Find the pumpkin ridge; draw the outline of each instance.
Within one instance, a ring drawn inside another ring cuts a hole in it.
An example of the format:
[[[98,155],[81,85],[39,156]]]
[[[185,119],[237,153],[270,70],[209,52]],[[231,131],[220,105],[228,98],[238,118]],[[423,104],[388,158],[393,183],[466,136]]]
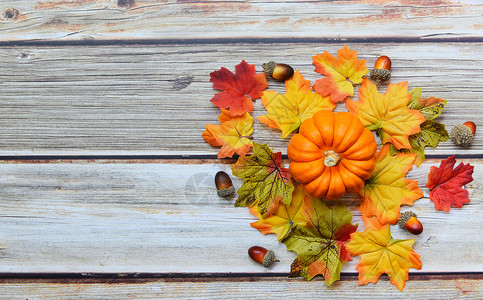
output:
[[[313,119],[311,118],[303,122],[301,126],[300,127],[299,133],[309,140],[321,149],[325,147],[324,141],[322,136],[318,130]],[[312,131],[317,131],[314,133],[310,132]]]
[[[325,198],[329,200],[333,200],[337,199],[341,197],[345,194],[346,190],[345,186],[339,173],[337,167],[331,167],[330,169],[331,179],[330,177],[330,182],[327,193],[325,197]]]

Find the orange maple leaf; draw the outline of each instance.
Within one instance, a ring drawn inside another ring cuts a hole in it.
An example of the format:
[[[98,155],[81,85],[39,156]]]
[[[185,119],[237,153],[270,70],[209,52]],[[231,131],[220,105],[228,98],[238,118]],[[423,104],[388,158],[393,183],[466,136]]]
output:
[[[333,110],[336,106],[330,101],[330,97],[324,97],[317,93],[311,91],[310,85],[310,81],[304,79],[300,72],[296,71],[290,80],[285,81],[286,93],[282,95],[272,91],[264,91],[262,98],[262,103],[269,113],[259,117],[258,120],[266,124],[271,128],[281,129],[283,139],[299,127],[303,121],[312,117],[318,110]]]
[[[402,291],[408,278],[408,274],[409,268],[422,269],[422,264],[419,257],[421,256],[412,249],[415,239],[401,240],[394,240],[391,236],[389,225],[384,225],[382,228],[370,227],[363,232],[356,232],[351,234],[351,240],[345,245],[351,255],[361,255],[360,262],[355,269],[359,272],[359,285],[366,284],[370,282],[377,283],[380,275],[384,273],[388,274],[391,283],[397,287],[401,291]]]
[[[305,226],[306,222],[303,212],[304,199],[308,196],[300,185],[299,187],[295,188],[292,194],[292,200],[288,206],[283,203],[279,203],[277,211],[265,218],[263,218],[259,210],[258,206],[252,206],[249,211],[259,219],[258,221],[251,223],[251,226],[259,230],[264,234],[275,233],[280,241],[288,235],[292,228],[298,225]]]
[[[376,165],[373,174],[365,183],[364,187],[359,193],[363,197],[363,201],[359,209],[363,217],[367,217],[376,216],[383,225],[388,223],[395,224],[400,216],[400,206],[403,204],[408,205],[412,205],[414,201],[422,197],[423,194],[416,180],[410,180],[404,177],[411,168],[416,157],[416,154],[408,154],[400,153],[395,156],[390,155],[390,146],[386,143],[376,155]]]
[[[253,112],[253,105],[252,101],[261,97],[264,89],[268,86],[264,73],[257,74],[255,70],[255,66],[250,64],[243,60],[241,63],[235,66],[235,74],[223,67],[221,69],[210,74],[211,78],[210,80],[213,84],[213,88],[220,90],[222,90],[222,92],[216,94],[210,101],[215,105],[223,109],[230,109],[230,115],[235,116],[241,115],[247,112]]]
[[[396,84],[390,84],[385,94],[381,95],[377,90],[377,86],[368,79],[365,78],[359,90],[359,101],[347,100],[346,105],[350,112],[358,116],[361,120],[366,128],[370,130],[375,130],[380,137],[383,144],[391,142],[398,150],[402,148],[411,149],[411,146],[408,137],[413,134],[420,132],[420,124],[426,120],[422,114],[417,110],[410,110],[407,106],[411,96],[408,92],[407,82],[403,82]]]
[[[279,241],[283,240],[287,235],[291,229],[298,225],[305,226],[306,222],[303,212],[304,202],[305,197],[309,197],[305,194],[305,190],[300,186],[295,188],[292,194],[292,200],[289,206],[279,202],[277,211],[265,218],[263,218],[257,205],[250,207],[250,212],[258,218],[259,220],[250,224],[254,228],[260,230],[263,234],[274,233],[277,235]]]
[[[252,142],[249,137],[253,132],[253,119],[248,112],[240,116],[231,116],[229,110],[223,110],[219,117],[221,125],[212,125],[210,124],[206,125],[206,129],[202,135],[205,141],[212,146],[222,146],[218,154],[218,158],[232,157],[236,153],[241,156],[245,156],[252,146]]]
[[[354,85],[361,83],[363,81],[362,77],[369,71],[366,67],[366,60],[357,60],[357,50],[350,50],[346,45],[337,51],[337,60],[333,55],[326,51],[313,57],[313,64],[316,66],[315,71],[326,76],[327,77],[317,80],[313,87],[315,91],[319,92],[323,96],[330,96],[333,103],[343,102],[346,97],[353,96],[354,92]]]

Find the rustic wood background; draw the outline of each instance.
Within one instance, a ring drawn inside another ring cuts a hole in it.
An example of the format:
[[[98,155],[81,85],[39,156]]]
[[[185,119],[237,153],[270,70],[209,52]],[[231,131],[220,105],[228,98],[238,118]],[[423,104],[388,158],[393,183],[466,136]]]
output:
[[[422,270],[411,270],[405,290],[399,293],[384,274],[376,285],[358,286],[355,268],[359,257],[343,266],[341,280],[328,288],[321,278],[308,283],[300,278],[287,278],[294,255],[272,235],[264,236],[249,225],[255,219],[246,210],[216,196],[213,178],[218,170],[229,171],[230,159],[217,160],[217,150],[204,142],[201,136],[206,124],[216,124],[219,110],[209,102],[214,93],[208,75],[223,66],[232,70],[243,59],[261,69],[261,64],[270,60],[288,63],[313,82],[321,76],[313,71],[312,56],[327,50],[333,54],[345,44],[358,51],[359,59],[366,59],[369,69],[379,55],[389,55],[393,62],[392,82],[409,81],[409,88],[423,87],[423,94],[449,100],[440,121],[449,129],[470,119],[483,127],[483,3],[473,0],[257,1],[207,1],[63,0],[31,1],[1,1],[0,7],[0,294],[3,299],[162,298],[312,298],[332,297],[338,299],[482,299],[483,285],[482,229],[483,136],[478,127],[473,146],[461,150],[449,141],[426,151],[428,158],[419,169],[414,167],[407,177],[417,179],[425,196],[413,205],[425,228],[413,246],[423,262]],[[435,210],[426,187],[428,169],[454,153],[459,161],[475,165],[474,181],[468,186],[471,202],[460,209],[453,208],[447,213]],[[256,120],[254,139],[286,154],[287,139]],[[254,244],[274,249],[280,262],[267,270],[250,260],[245,251]],[[361,223],[357,196],[344,197],[354,216],[354,222]],[[393,238],[415,238],[396,226],[392,226]],[[265,114],[260,99],[254,103],[254,116]],[[283,84],[270,81],[269,89],[284,92]],[[234,179],[238,188],[242,181]]]

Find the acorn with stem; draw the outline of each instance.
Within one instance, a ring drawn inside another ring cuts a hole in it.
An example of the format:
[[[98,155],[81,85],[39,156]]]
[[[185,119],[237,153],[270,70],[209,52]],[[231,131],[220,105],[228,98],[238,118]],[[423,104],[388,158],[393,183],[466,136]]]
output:
[[[280,261],[275,258],[274,250],[267,250],[266,248],[259,246],[253,246],[248,249],[248,253],[250,257],[251,258],[262,265],[267,268],[271,266],[274,262],[278,262]]]

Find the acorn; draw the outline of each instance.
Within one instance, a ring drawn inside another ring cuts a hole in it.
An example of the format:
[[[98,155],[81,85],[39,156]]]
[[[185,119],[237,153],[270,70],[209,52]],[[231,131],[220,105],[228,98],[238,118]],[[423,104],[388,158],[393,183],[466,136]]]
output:
[[[375,68],[371,70],[370,75],[371,78],[379,83],[389,80],[391,76],[391,61],[389,57],[387,56],[380,56],[376,61],[374,67]]]
[[[271,266],[274,262],[280,261],[275,259],[275,255],[273,250],[267,250],[266,248],[259,246],[253,246],[248,249],[248,254],[252,259],[261,264],[265,267],[267,268]]]
[[[421,234],[423,230],[423,226],[419,220],[418,221],[417,216],[413,211],[409,211],[404,213],[399,217],[398,224],[402,229],[406,229],[409,232],[415,235],[417,235]]]
[[[474,122],[468,121],[463,124],[459,125],[457,125],[452,129],[451,134],[451,138],[454,143],[459,146],[464,147],[469,147],[473,141],[474,135],[476,131],[476,126]]]
[[[235,193],[235,190],[231,179],[227,173],[223,171],[220,171],[216,173],[215,178],[215,183],[217,190],[217,192],[218,196],[227,198],[228,197],[229,197]]]
[[[263,68],[266,76],[270,76],[275,79],[277,80],[284,81],[292,77],[294,73],[294,69],[289,65],[281,63],[277,63],[274,61],[269,61],[271,62],[261,64]]]

